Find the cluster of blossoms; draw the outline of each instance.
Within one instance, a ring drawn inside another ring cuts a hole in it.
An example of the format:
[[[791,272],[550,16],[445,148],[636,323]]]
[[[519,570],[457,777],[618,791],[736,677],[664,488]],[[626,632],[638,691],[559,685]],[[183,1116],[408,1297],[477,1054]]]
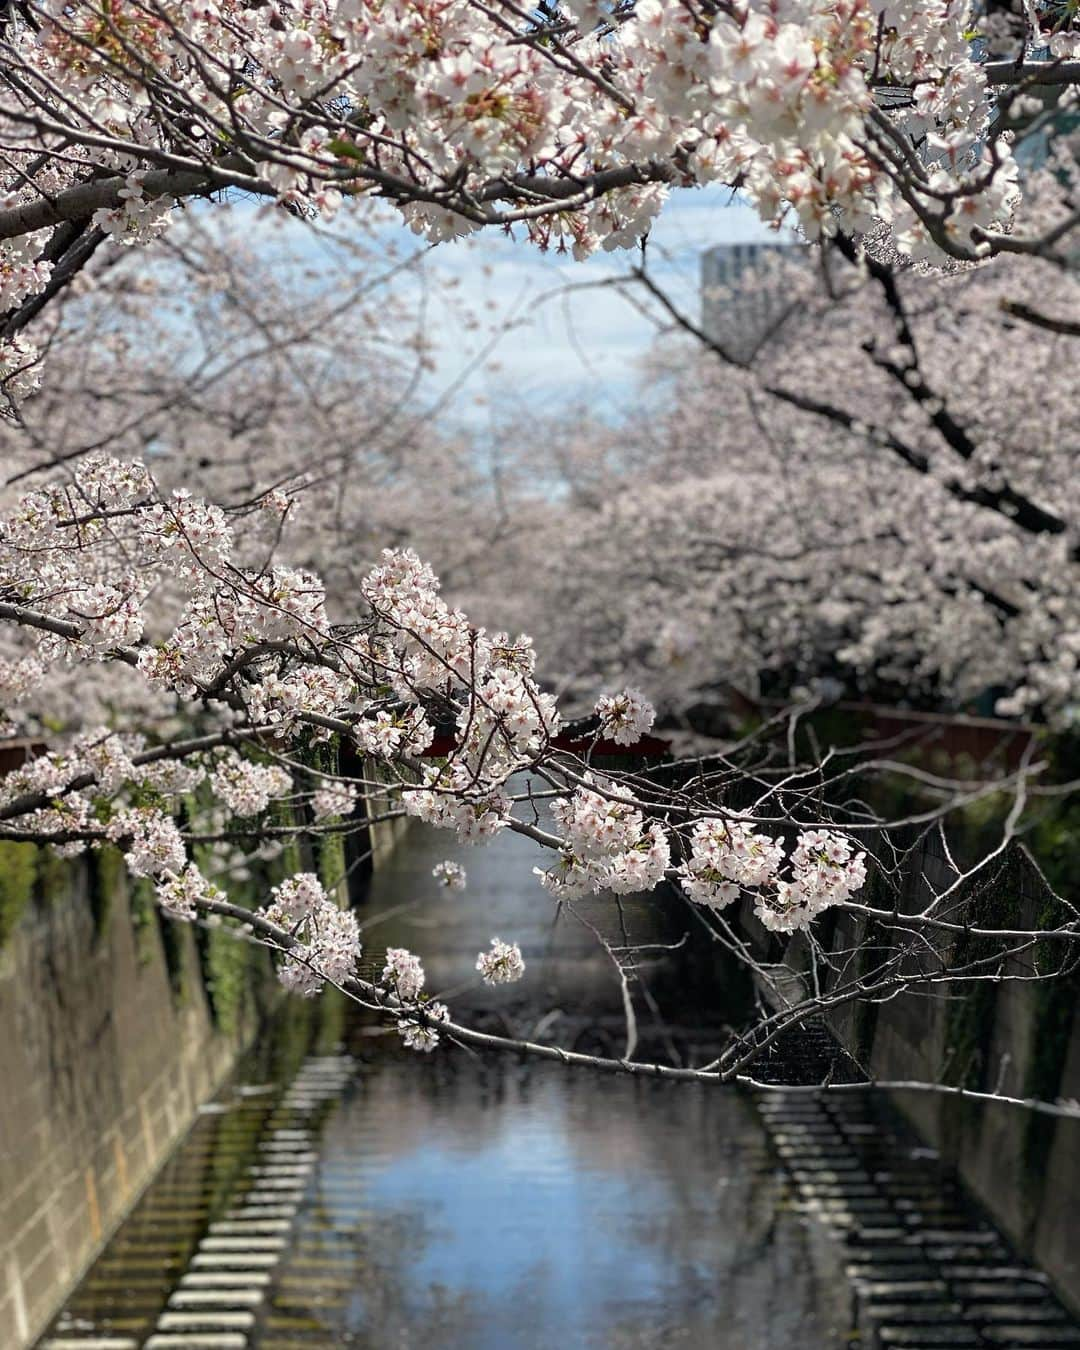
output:
[[[628,746],[636,744],[639,739],[650,731],[654,723],[656,714],[653,706],[638,690],[628,689],[618,694],[602,696],[595,705],[595,712],[599,719],[601,735],[619,745]]]
[[[126,863],[134,875],[158,877],[181,872],[186,862],[185,844],[171,813],[173,801],[206,780],[206,767],[198,762],[155,758],[140,734],[121,734],[98,725],[73,736],[62,750],[42,752],[0,778],[0,807],[18,816],[20,825],[55,841],[54,848],[63,856],[72,856],[107,842],[124,844]]]
[[[284,737],[304,719],[362,712],[366,705],[353,678],[336,671],[322,653],[331,636],[323,583],[306,571],[276,565],[246,572],[234,563],[234,534],[224,511],[182,489],[163,495],[141,463],[89,456],[78,461],[71,476],[22,495],[0,518],[0,586],[40,621],[21,630],[29,650],[0,668],[0,693],[7,708],[35,693],[51,663],[124,658],[149,695],[175,699],[225,691],[246,709],[249,720]],[[171,633],[154,641],[147,632],[152,595],[154,624],[160,624],[162,595],[180,611]],[[230,770],[222,766],[219,785],[225,793],[265,796],[255,778],[229,786]],[[305,645],[314,660],[272,661],[272,654]],[[267,780],[272,796],[285,789]]]
[[[189,581],[193,592],[171,636],[163,643],[143,651],[138,666],[147,678],[188,697],[203,688],[212,687],[238,651],[329,639],[330,624],[325,611],[325,591],[319,579],[302,570],[274,565],[263,574],[232,572],[228,581],[216,582],[216,570],[202,547],[188,545],[179,562],[191,561],[195,570]],[[268,687],[264,696],[257,685],[246,688],[245,697],[257,715],[280,705],[282,730],[291,729],[295,705],[310,695],[316,702],[315,711],[323,711],[322,696],[324,682],[320,677],[313,690],[298,671],[298,687],[291,688],[272,671],[267,671]]]
[[[279,973],[280,982],[289,990],[310,997],[319,992],[326,980],[339,984],[355,975],[361,946],[358,924],[352,911],[341,909],[326,893],[315,874],[301,873],[287,879],[272,889],[270,903],[257,912],[258,916],[289,932],[297,943],[284,954]]]
[[[234,751],[226,751],[210,777],[210,785],[216,797],[222,801],[232,814],[242,817],[255,816],[265,811],[271,800],[285,796],[292,790],[292,780],[288,772],[276,765],[264,764],[243,758]]]
[[[349,817],[356,808],[358,798],[357,788],[346,782],[328,782],[313,793],[311,801],[312,814],[317,821],[335,817]]]
[[[632,245],[648,232],[673,183],[738,185],[767,220],[782,224],[795,214],[808,237],[865,230],[874,218],[886,223],[900,249],[917,256],[951,246],[971,256],[989,247],[980,231],[1006,225],[1017,202],[1016,166],[980,56],[980,24],[990,24],[979,5],[943,0],[791,0],[782,7],[688,7],[677,0],[642,0],[616,7],[575,0],[561,7],[554,45],[531,13],[425,0],[277,0],[272,5],[223,0],[178,5],[166,0],[41,0],[11,9],[2,57],[9,102],[0,119],[8,150],[5,207],[32,208],[85,181],[108,185],[92,214],[95,225],[122,246],[154,239],[173,216],[176,195],[236,182],[288,204],[299,213],[332,215],[346,195],[363,197],[376,187],[411,227],[434,241],[462,236],[522,211],[526,233],[542,247],[571,248],[576,255]],[[42,230],[0,242],[0,300],[5,309],[45,290],[52,271]],[[1078,45],[1072,17],[1058,5],[1031,3],[1012,56],[1067,55]],[[65,155],[56,157],[49,130],[58,105],[64,108]],[[221,71],[243,71],[242,88],[220,78]]]
[[[471,627],[464,613],[448,606],[439,594],[439,581],[428,564],[422,562],[412,549],[383,551],[380,563],[365,577],[360,588],[364,597],[386,626],[386,640],[379,653],[385,665],[385,678],[404,699],[411,699],[418,690],[440,690],[456,678],[468,678],[478,665],[482,668],[482,652],[476,652],[481,638]]]
[[[166,550],[165,532],[180,516],[172,503],[159,503],[153,515],[148,499],[153,488],[143,465],[89,456],[78,465],[72,477],[22,495],[0,520],[0,583],[8,594],[59,625],[37,637],[36,654],[46,663],[57,658],[103,658],[142,639],[144,625],[143,605],[161,574],[158,567]]]
[[[143,187],[144,171],[135,171],[127,175],[125,186],[117,190],[118,204],[115,208],[101,208],[93,214],[93,224],[118,244],[127,246],[147,243],[165,230],[173,206],[167,196],[146,196]]]
[[[493,985],[516,982],[524,975],[525,965],[518,943],[508,943],[496,937],[492,937],[489,951],[482,951],[477,955],[476,966],[486,984]]]
[[[390,948],[386,950],[385,963],[381,973],[381,981],[388,986],[402,1002],[413,1003],[417,1001],[425,983],[426,977],[420,959],[414,954],[403,948]]]
[[[52,274],[52,264],[40,258],[41,251],[47,241],[47,233],[36,232],[19,238],[4,241],[0,249],[0,309],[6,311],[16,306],[23,300],[44,290]]]
[[[784,858],[783,842],[758,831],[749,823],[736,819],[711,818],[695,822],[691,829],[690,856],[680,869],[680,881],[685,892],[694,902],[718,909],[737,899],[743,887],[756,888],[770,884],[775,878]]]
[[[400,1003],[406,1005],[397,1021],[397,1029],[406,1047],[423,1052],[431,1052],[440,1041],[436,1025],[449,1020],[449,1009],[440,1002],[423,1000],[422,992],[426,977],[420,959],[406,949],[391,948],[386,951],[385,963],[381,973],[381,981]]]
[[[776,882],[775,893],[761,892],[755,905],[755,913],[765,926],[774,931],[786,932],[808,927],[814,918],[830,906],[845,901],[864,884],[866,877],[865,853],[854,851],[850,839],[836,832],[815,830],[801,833],[791,857],[792,880]]]
[[[559,717],[553,696],[538,689],[527,672],[502,663],[497,654],[508,649],[505,645],[493,647],[492,664],[478,683],[472,696],[458,715],[457,726],[461,753],[478,765],[482,764],[488,773],[508,773],[537,753],[558,730]]]
[[[397,1028],[406,1048],[429,1053],[438,1045],[440,1038],[436,1026],[449,1020],[449,1010],[446,1005],[440,1002],[429,1002],[423,1005],[422,1012],[424,1020],[420,1020],[416,1012],[410,1012],[398,1019]]]
[[[132,589],[116,586],[103,581],[94,581],[88,584],[73,586],[66,598],[67,612],[81,624],[80,643],[94,652],[104,654],[138,641],[143,632],[142,597]]]
[[[440,886],[450,890],[463,891],[466,887],[467,881],[466,870],[462,865],[453,860],[444,860],[435,865],[432,871],[432,875]]]
[[[642,812],[607,785],[597,782],[594,786],[577,788],[570,797],[557,801],[551,811],[563,834],[559,861],[549,870],[534,869],[546,889],[559,897],[570,899],[606,890],[621,894],[652,890],[663,879],[670,864],[670,846],[661,825],[645,822]]]
[[[362,585],[363,594],[384,626],[377,652],[373,649],[386,680],[408,704],[424,692],[458,695],[456,765],[467,765],[474,785],[480,779],[500,781],[530,760],[558,730],[559,721],[554,699],[534,683],[535,656],[530,639],[473,628],[460,610],[453,609],[440,597],[438,579],[412,550],[384,551],[380,564],[369,573]],[[414,747],[408,753],[421,753],[429,745],[433,731],[412,712],[411,716],[383,713],[363,725],[369,753],[399,753],[403,736],[410,736]]]
[[[139,517],[142,534],[155,551],[163,555],[176,555],[175,567],[179,576],[190,581],[204,582],[206,571],[224,568],[231,560],[233,541],[224,511],[218,506],[194,495],[188,489],[180,488],[173,491],[167,499],[149,502]],[[148,480],[139,474],[140,464],[127,466],[135,483],[149,486]]]
[[[178,799],[193,792],[208,776],[208,768],[197,762],[164,758],[140,764],[135,768],[134,780],[141,788],[154,792],[165,798]]]
[[[190,863],[179,874],[166,872],[162,874],[156,885],[156,894],[159,904],[173,918],[189,921],[195,919],[200,909],[205,909],[206,904],[225,899],[220,889],[206,879],[196,864]]]
[[[745,891],[754,895],[756,917],[771,931],[787,932],[808,928],[813,919],[830,906],[846,900],[865,883],[865,854],[854,851],[850,839],[836,832],[822,830],[802,832],[790,857],[791,877],[786,880],[779,875],[786,859],[782,840],[762,833],[747,821],[734,817],[728,819],[710,818],[696,822],[691,829],[689,858],[678,870],[683,891],[695,902],[717,910],[739,899]]]
[[[154,808],[127,807],[117,811],[109,822],[106,831],[107,837],[114,841],[126,843],[124,858],[129,871],[136,876],[158,876],[163,873],[179,874],[187,864],[186,846],[175,820]]]
[[[390,760],[403,756],[413,757],[424,754],[434,739],[434,730],[421,708],[412,705],[397,713],[381,710],[358,724],[353,732],[358,749],[373,757]]]
[[[271,729],[276,736],[282,737],[294,730],[298,723],[310,715],[332,716],[353,705],[354,684],[351,680],[324,666],[303,664],[285,673],[270,672],[246,694],[247,712],[252,720]]]
[[[511,802],[501,787],[477,781],[464,763],[445,768],[425,767],[422,776],[423,787],[403,789],[402,804],[407,814],[436,827],[455,830],[459,840],[471,844],[490,837],[503,828],[510,813]]]
[[[0,390],[12,408],[16,408],[41,386],[41,373],[39,366],[40,354],[35,344],[19,335],[0,341]]]

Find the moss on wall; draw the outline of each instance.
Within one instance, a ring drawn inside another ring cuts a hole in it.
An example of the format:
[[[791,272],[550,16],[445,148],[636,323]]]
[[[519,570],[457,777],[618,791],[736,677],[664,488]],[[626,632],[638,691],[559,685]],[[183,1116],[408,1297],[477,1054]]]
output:
[[[38,893],[42,901],[47,904],[66,901],[71,897],[73,889],[72,860],[60,856],[51,848],[40,848],[37,864],[37,881]]]
[[[90,864],[89,897],[97,935],[101,936],[107,929],[114,899],[120,887],[126,884],[126,869],[121,851],[112,845],[107,845],[94,853]]]
[[[1080,970],[1070,969],[1064,974],[1054,974],[1071,955],[1060,943],[1043,942],[1035,950],[1035,964],[1051,978],[1030,987],[1033,1008],[1031,1036],[1023,1087],[1024,1095],[1052,1102],[1059,1096],[1068,1052],[1080,1003]],[[1025,1122],[1023,1157],[1026,1170],[1032,1179],[1043,1175],[1057,1127],[1055,1118],[1032,1112]],[[1037,917],[1038,927],[1050,929],[1067,923],[1074,917],[1066,906],[1048,893]]]
[[[1080,984],[1077,975],[1073,974],[1033,988],[1035,1004],[1030,1051],[1024,1083],[1024,1096],[1052,1102],[1059,1096],[1067,1053],[1075,1021]],[[1025,1168],[1032,1179],[1043,1175],[1056,1132],[1057,1120],[1041,1113],[1029,1112],[1025,1124],[1023,1155]]]
[[[199,976],[189,964],[187,931],[162,913],[149,878],[129,878],[121,851],[109,844],[73,862],[30,843],[0,840],[0,948],[7,942],[30,903],[46,904],[71,898],[84,888],[74,885],[76,869],[84,869],[85,892],[98,939],[107,932],[116,896],[126,889],[138,964],[150,964],[161,950],[174,997],[181,1001],[191,992],[185,982]],[[225,1033],[233,1033],[265,1003],[263,986],[272,963],[264,948],[239,939],[227,928],[197,927],[194,934],[202,979],[216,1023]],[[300,833],[288,837],[278,858],[270,864],[254,856],[249,859],[249,878],[229,886],[231,900],[250,909],[265,902],[269,888],[284,875],[303,870],[316,870],[325,887],[346,901],[347,857],[343,833],[314,836]],[[312,742],[303,751],[304,759],[317,774],[338,772],[338,748],[336,742]],[[274,820],[287,828],[305,825],[304,813],[289,802],[275,805]],[[193,848],[193,858],[212,875],[215,868],[206,849]],[[199,793],[183,803],[189,813],[197,809]]]
[[[998,986],[989,981],[982,981],[969,986],[951,990],[947,1007],[943,1081],[973,1090],[980,1090],[986,1081],[987,1054],[993,1032]]]
[[[73,892],[72,863],[51,850],[31,843],[5,840],[0,842],[0,948],[7,942],[30,902],[35,899],[43,905],[71,898]]]
[[[975,1089],[985,1088],[989,1049],[992,1043],[996,1008],[1000,985],[987,978],[973,980],[951,987],[946,1017],[944,1080],[959,1086]],[[961,898],[959,911],[973,928],[1005,928],[1014,921],[1023,891],[1022,857],[1017,849],[1011,849],[1000,864],[966,896]],[[950,963],[953,969],[975,966],[975,973],[991,977],[1006,964],[1004,959],[996,960],[1004,948],[993,940],[964,934],[953,945]]]
[[[328,893],[334,893],[346,880],[346,862],[343,836],[339,833],[319,835],[317,848],[318,860],[318,874],[323,885]],[[347,899],[343,889],[338,891],[339,900]]]
[[[251,995],[250,983],[253,964],[252,958],[253,946],[223,928],[215,927],[206,931],[206,951],[205,972],[206,986],[216,1023],[225,1034],[234,1035],[242,1025]]]
[[[278,860],[278,871],[282,876],[305,870],[300,836],[294,834],[287,836]],[[298,824],[294,809],[289,803],[273,803],[271,818],[274,824],[286,828],[292,828]]]
[[[0,949],[6,944],[26,908],[34,896],[38,867],[38,848],[34,844],[2,840],[0,844]]]
[[[316,1034],[312,1047],[312,1052],[318,1055],[327,1055],[340,1050],[344,1038],[347,1012],[351,1002],[342,991],[329,985],[323,992],[318,1001],[319,1020]]]
[[[170,987],[175,1001],[181,1005],[185,1002],[188,992],[186,987],[187,967],[185,952],[184,925],[169,918],[158,904],[155,909]]]
[[[311,857],[311,864],[328,892],[336,892],[340,903],[347,903],[348,897],[346,885],[348,869],[344,834],[336,832],[313,834],[307,839]],[[308,744],[301,753],[302,761],[317,774],[336,775],[340,773],[340,758],[338,738],[336,736],[327,741],[316,741]],[[333,825],[339,822],[335,819],[321,823]],[[290,818],[296,824],[297,816],[294,811]]]
[[[148,877],[131,878],[129,885],[129,901],[130,915],[135,938],[136,954],[140,966],[150,963],[159,947],[158,906],[156,900],[154,884]]]

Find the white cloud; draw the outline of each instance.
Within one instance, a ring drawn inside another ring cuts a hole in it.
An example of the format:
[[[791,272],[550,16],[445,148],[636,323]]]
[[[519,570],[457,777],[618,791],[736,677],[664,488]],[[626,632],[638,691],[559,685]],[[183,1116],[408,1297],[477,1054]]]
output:
[[[599,413],[612,413],[637,376],[636,364],[656,337],[657,326],[609,282],[626,274],[636,255],[600,253],[583,262],[536,251],[525,242],[496,237],[462,245],[445,245],[434,251],[431,266],[438,275],[454,277],[463,300],[475,306],[489,325],[503,323],[509,326],[493,357],[497,370],[484,366],[465,374],[492,331],[486,326],[482,334],[468,331],[453,310],[435,310],[436,384],[464,378],[460,413],[469,420],[482,415],[475,402],[526,397],[549,405],[586,396]],[[700,256],[705,249],[717,243],[774,238],[750,207],[733,202],[730,191],[675,191],[650,237],[646,254],[650,271],[689,315],[698,316]]]

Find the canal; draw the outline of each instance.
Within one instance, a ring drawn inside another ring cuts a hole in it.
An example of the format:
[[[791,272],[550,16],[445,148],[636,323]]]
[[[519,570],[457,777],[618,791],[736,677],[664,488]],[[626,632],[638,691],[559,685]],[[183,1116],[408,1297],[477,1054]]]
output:
[[[385,1350],[561,1350],[565,1347],[723,1346],[730,1350],[831,1346],[845,1343],[850,1296],[817,1220],[807,1215],[747,1096],[692,1084],[639,1083],[506,1058],[483,1060],[449,1045],[422,1057],[332,995],[310,1005],[295,1001],[216,1103],[212,1103],[87,1274],[41,1345],[49,1350]],[[652,943],[637,959],[642,1037],[651,1037],[649,1006],[682,990],[684,1021],[703,975],[683,961],[683,917],[659,925],[654,909],[626,898],[620,915],[597,904],[560,917],[530,871],[540,860],[530,842],[507,834],[487,847],[455,850],[453,836],[414,827],[374,877],[363,907],[367,959],[378,966],[386,946],[407,946],[422,956],[431,988],[459,1015],[527,1034],[544,1018],[584,1047],[618,1047],[624,1035],[620,986],[612,962],[588,927],[602,928],[610,943]],[[478,985],[474,959],[493,934],[520,942],[529,968],[520,984],[497,991]],[[469,869],[468,890],[455,894],[437,887],[430,868],[451,853]],[[678,1031],[668,1050],[694,1052]],[[732,1012],[716,990],[714,1016]]]

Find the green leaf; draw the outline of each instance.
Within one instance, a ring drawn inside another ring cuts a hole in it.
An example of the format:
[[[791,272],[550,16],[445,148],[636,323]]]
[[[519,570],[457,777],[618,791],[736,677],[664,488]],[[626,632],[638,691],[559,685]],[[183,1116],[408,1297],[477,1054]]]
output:
[[[338,157],[352,160],[358,162],[363,162],[365,158],[364,151],[353,142],[336,137],[328,142],[328,148]]]

